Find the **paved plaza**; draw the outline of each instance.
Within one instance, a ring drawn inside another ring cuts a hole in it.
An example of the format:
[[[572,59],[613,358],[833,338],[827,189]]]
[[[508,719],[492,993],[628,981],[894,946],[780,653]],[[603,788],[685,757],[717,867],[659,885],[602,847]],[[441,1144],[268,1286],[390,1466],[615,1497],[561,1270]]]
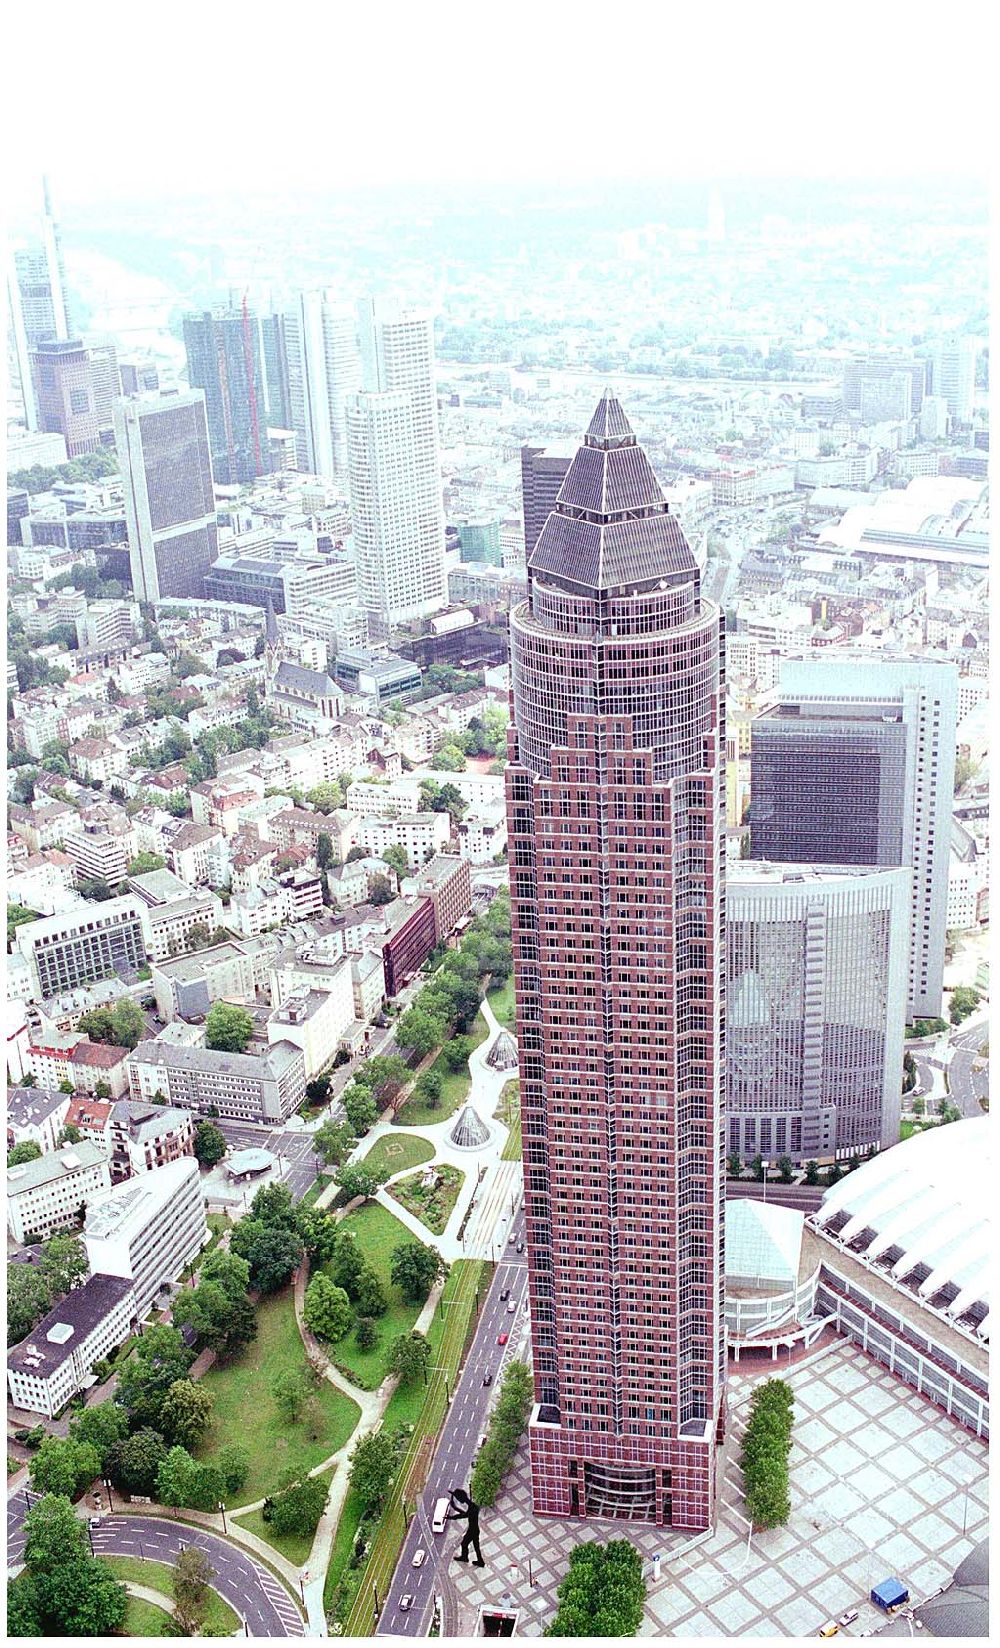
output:
[[[859,1618],[846,1634],[858,1636],[883,1619],[866,1599],[871,1586],[891,1574],[903,1580],[917,1602],[938,1589],[965,1555],[987,1535],[988,1448],[846,1340],[839,1339],[796,1367],[780,1370],[795,1392],[795,1425],[791,1458],[791,1518],[785,1528],[752,1536],[749,1552],[737,1459],[746,1401],[755,1381],[743,1370],[730,1377],[730,1433],[717,1529],[711,1535],[693,1536],[637,1525],[603,1522],[590,1525],[593,1538],[628,1537],[648,1557],[662,1553],[661,1580],[650,1584],[641,1636],[814,1636],[825,1621],[851,1607],[860,1608]],[[449,1578],[460,1603],[459,1631],[471,1634],[480,1604],[510,1598],[521,1610],[517,1633],[539,1636],[555,1611],[557,1589],[582,1528],[533,1517],[525,1446],[498,1506],[482,1514],[485,1571],[450,1564]]]

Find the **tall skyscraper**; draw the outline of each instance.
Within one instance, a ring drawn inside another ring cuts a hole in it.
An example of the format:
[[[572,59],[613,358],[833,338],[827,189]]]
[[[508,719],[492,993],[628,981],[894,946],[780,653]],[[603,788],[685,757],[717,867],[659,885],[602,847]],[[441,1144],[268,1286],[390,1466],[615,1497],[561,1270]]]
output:
[[[946,399],[950,416],[957,422],[968,423],[972,422],[975,385],[975,372],[978,346],[976,338],[960,336],[942,340],[937,345],[933,359],[933,393]]]
[[[64,435],[69,459],[95,450],[101,445],[99,417],[95,397],[90,353],[80,339],[40,342],[31,353],[32,374],[40,430]]]
[[[951,663],[864,655],[843,660],[783,661],[774,704],[753,721],[751,731],[751,856],[776,863],[905,866],[912,872],[908,1009],[910,1017],[935,1017],[941,1010],[955,754],[957,671]]]
[[[360,587],[376,585],[382,569],[406,585],[407,599],[402,609],[387,599],[379,608],[391,621],[429,615],[447,603],[444,557],[445,535],[440,468],[432,317],[428,314],[405,310],[383,299],[366,299],[357,308],[363,394],[348,398],[347,425],[355,541]],[[391,462],[386,443],[395,424],[400,432],[400,453]],[[378,490],[379,476],[385,473],[390,493],[384,497]],[[406,572],[393,564],[406,557]],[[408,495],[405,507],[400,505],[401,490]],[[355,472],[361,485],[355,499]],[[361,565],[366,555],[370,563],[365,571]],[[388,397],[380,407],[378,397]]]
[[[125,507],[133,591],[138,600],[151,602],[167,596],[203,597],[205,577],[219,552],[205,397],[199,390],[120,398],[115,405],[116,444],[124,482]]]
[[[29,432],[38,430],[38,414],[31,363],[30,346],[26,328],[21,290],[13,260],[7,264],[7,286],[9,323],[8,346],[8,360],[12,380],[16,377],[20,390],[25,427]]]
[[[53,205],[50,180],[46,175],[43,179],[43,207],[42,230],[52,300],[56,339],[65,340],[73,335],[72,318],[70,310],[60,232]]]
[[[914,414],[919,413],[926,388],[926,362],[911,355],[884,353],[876,353],[845,362],[843,369],[843,405],[845,411],[861,412],[862,385],[888,379],[898,372],[907,372],[911,379],[910,411]]]
[[[722,614],[702,597],[695,560],[616,398],[604,395],[528,563],[528,600],[511,611],[512,718],[507,796],[535,1397],[530,1433],[534,1507],[537,1514],[638,1518],[699,1530],[711,1525],[725,1374],[723,1317],[724,1115],[724,687]]]
[[[729,869],[726,894],[728,1127],[730,1149],[748,1159],[759,1153],[767,1160],[785,1154],[799,1161],[898,1143],[901,1070],[908,985],[910,876],[906,869],[798,866],[745,862]]]
[[[260,352],[260,337],[255,315],[236,309],[185,315],[183,329],[190,386],[204,391],[215,480],[224,485],[247,484],[271,469],[266,430],[266,410]]]
[[[114,406],[120,392],[120,382],[116,346],[112,340],[90,338],[87,344],[90,360],[92,389],[99,432],[102,444],[111,445],[114,441]]]
[[[26,336],[30,348],[34,348],[38,343],[55,341],[57,337],[55,314],[48,259],[44,247],[16,249],[13,255],[15,276],[17,281]]]
[[[265,400],[268,426],[273,429],[292,429],[289,395],[287,351],[285,332],[285,318],[283,314],[275,313],[260,317],[260,342]]]
[[[362,386],[354,311],[347,305],[337,305],[326,292],[300,292],[286,311],[265,318],[261,326],[270,427],[289,427],[296,435],[296,468],[347,485],[349,470],[347,450],[346,409],[347,398]]]
[[[523,445],[521,449],[521,474],[525,553],[526,559],[530,557],[542,529],[555,505],[559,491],[572,460],[572,454],[561,454],[543,447]]]

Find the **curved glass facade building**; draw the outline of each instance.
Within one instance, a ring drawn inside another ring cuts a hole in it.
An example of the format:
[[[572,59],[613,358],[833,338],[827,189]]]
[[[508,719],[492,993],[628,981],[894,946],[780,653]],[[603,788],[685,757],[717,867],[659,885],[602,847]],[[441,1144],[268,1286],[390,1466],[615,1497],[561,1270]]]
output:
[[[723,637],[720,611],[702,599],[694,558],[617,400],[604,395],[528,561],[528,600],[511,612],[513,726],[506,782],[521,1077],[522,1130],[536,1403],[530,1427],[534,1506],[538,1514],[638,1518],[698,1529],[710,1525],[725,1370],[722,1232],[724,1205],[724,732]]]
[[[907,869],[777,865],[748,861],[730,869],[727,905],[728,1032],[728,1122],[730,1150],[749,1159],[758,1153],[767,1160],[785,1154],[798,1161],[891,1146],[898,1141],[908,973],[910,873]]]

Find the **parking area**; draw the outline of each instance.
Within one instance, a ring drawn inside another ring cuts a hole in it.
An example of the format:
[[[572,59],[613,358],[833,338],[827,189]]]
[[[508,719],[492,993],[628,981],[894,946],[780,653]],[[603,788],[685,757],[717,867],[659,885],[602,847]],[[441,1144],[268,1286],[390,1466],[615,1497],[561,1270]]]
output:
[[[496,1602],[507,1591],[521,1608],[518,1634],[541,1635],[556,1606],[556,1594],[573,1544],[584,1538],[627,1537],[648,1557],[662,1553],[661,1580],[650,1582],[641,1636],[815,1636],[826,1622],[855,1607],[860,1615],[841,1635],[860,1636],[885,1620],[867,1599],[872,1586],[888,1576],[899,1576],[917,1602],[948,1581],[959,1561],[987,1535],[988,1448],[846,1340],[838,1340],[797,1366],[776,1369],[792,1384],[796,1405],[791,1470],[791,1516],[786,1527],[749,1538],[740,1491],[738,1431],[753,1380],[741,1373],[730,1378],[731,1441],[716,1531],[697,1545],[687,1536],[637,1525],[602,1522],[587,1527],[533,1518],[525,1447],[498,1505],[482,1517],[483,1548],[489,1564],[485,1571],[459,1569],[451,1575],[463,1603],[463,1629],[481,1602]]]

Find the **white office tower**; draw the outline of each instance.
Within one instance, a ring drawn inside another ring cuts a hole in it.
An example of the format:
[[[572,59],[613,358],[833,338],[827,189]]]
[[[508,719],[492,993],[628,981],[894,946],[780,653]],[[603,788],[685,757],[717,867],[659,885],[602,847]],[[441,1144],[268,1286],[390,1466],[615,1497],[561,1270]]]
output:
[[[115,442],[123,477],[125,510],[133,590],[139,602],[153,602],[168,596],[186,596],[199,599],[204,595],[204,579],[218,554],[218,538],[205,395],[200,389],[121,397],[114,404]]]
[[[440,611],[447,601],[432,318],[429,314],[405,311],[383,300],[366,299],[357,306],[363,392],[349,401],[347,417],[354,539],[362,602],[392,623]]]
[[[57,340],[67,340],[70,336],[65,274],[59,231],[53,210],[49,180],[47,176],[43,180],[43,198],[44,210],[42,222],[43,239]]]
[[[933,363],[933,394],[945,398],[951,418],[960,423],[971,423],[973,411],[977,349],[977,339],[958,336],[942,340],[936,347]]]
[[[298,469],[346,485],[348,474],[346,422],[346,401],[361,385],[354,315],[349,306],[334,304],[326,293],[300,292],[283,318],[291,426],[296,436],[296,461]]]

